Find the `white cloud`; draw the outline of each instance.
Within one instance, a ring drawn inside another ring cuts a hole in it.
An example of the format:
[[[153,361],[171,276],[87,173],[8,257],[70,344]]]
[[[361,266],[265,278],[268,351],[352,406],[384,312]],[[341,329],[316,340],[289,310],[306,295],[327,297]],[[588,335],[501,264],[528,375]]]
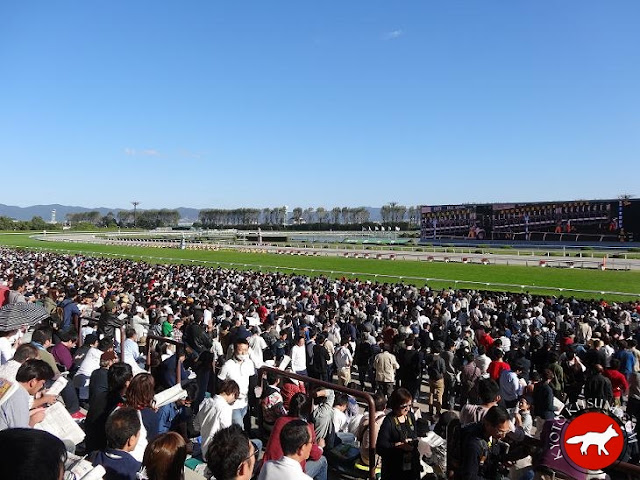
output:
[[[404,33],[402,29],[398,29],[386,33],[384,36],[385,41],[386,40],[391,40],[396,39],[402,36]]]
[[[130,156],[156,157],[161,156],[160,152],[155,149],[145,149],[139,150],[127,147],[124,150],[125,155]]]

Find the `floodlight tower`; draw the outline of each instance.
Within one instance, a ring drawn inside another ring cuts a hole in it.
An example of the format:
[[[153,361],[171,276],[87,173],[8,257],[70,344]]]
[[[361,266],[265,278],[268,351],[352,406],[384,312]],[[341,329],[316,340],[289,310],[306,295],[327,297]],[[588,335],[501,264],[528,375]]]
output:
[[[133,213],[134,219],[134,229],[136,226],[136,218],[137,206],[141,203],[138,201],[132,201],[131,204],[133,205],[134,209]]]

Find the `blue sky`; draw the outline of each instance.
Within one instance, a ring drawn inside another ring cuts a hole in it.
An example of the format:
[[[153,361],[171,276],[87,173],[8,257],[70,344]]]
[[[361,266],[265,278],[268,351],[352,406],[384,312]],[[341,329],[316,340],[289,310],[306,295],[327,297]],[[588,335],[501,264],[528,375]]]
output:
[[[0,160],[4,166],[0,203],[25,206],[44,202],[129,209],[131,200],[141,201],[140,208],[278,206],[379,206],[392,200],[406,205],[556,199],[614,198],[621,193],[640,194],[637,181],[640,147],[640,3],[636,0],[609,2],[586,0],[529,1],[431,0],[399,2],[377,1],[108,1],[13,1],[0,2]]]

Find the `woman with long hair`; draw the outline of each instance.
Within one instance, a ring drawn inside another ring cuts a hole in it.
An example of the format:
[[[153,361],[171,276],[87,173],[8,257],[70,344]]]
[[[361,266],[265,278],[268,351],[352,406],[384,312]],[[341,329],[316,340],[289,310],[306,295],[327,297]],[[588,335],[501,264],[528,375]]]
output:
[[[187,446],[185,441],[182,436],[175,432],[169,432],[159,436],[146,447],[143,460],[144,473],[148,480],[182,480],[184,476],[184,464],[187,454]]]
[[[138,443],[135,449],[131,454],[136,460],[142,462],[144,453],[148,443],[154,439],[159,433],[159,417],[154,403],[155,383],[152,375],[148,373],[140,373],[134,377],[129,384],[126,394],[125,406],[133,408],[137,410],[139,414],[142,426]]]

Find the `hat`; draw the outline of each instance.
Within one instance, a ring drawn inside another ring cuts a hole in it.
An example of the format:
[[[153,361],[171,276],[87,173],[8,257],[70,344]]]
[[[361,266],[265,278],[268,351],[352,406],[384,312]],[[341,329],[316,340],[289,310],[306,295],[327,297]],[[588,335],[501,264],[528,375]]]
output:
[[[105,307],[107,310],[111,310],[116,307],[116,303],[110,300],[109,300],[104,303]]]
[[[101,363],[103,361],[115,361],[117,360],[117,356],[113,350],[108,350],[101,355],[100,359]]]
[[[136,308],[136,312],[139,313],[144,313],[145,310],[144,309],[142,306],[137,306]]]

